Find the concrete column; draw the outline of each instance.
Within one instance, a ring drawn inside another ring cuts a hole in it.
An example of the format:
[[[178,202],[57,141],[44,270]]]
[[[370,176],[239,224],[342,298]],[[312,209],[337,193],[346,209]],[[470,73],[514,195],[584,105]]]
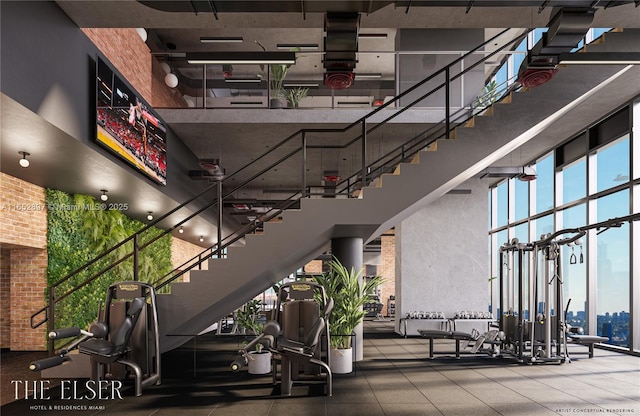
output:
[[[332,239],[331,244],[332,255],[344,266],[348,269],[353,268],[356,272],[362,270],[363,266],[363,239],[358,237],[342,237]],[[363,359],[363,327],[361,323],[355,330],[355,334],[354,357],[355,361],[359,361]],[[361,283],[363,277],[361,272],[359,279]]]
[[[452,318],[456,311],[487,311],[489,300],[489,260],[487,230],[488,205],[487,196],[487,184],[479,179],[471,179],[460,186],[459,190],[468,192],[445,195],[401,222],[396,228],[396,331],[402,333],[398,323],[409,311],[444,312],[447,318]],[[426,328],[433,323],[409,319],[407,329],[409,335],[418,335],[417,329]],[[485,326],[475,328],[482,332],[488,330]]]

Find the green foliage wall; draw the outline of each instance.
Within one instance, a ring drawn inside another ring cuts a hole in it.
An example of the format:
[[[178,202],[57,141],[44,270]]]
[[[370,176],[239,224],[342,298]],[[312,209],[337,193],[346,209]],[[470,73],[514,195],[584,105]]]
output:
[[[92,197],[87,195],[70,195],[61,191],[46,189],[48,229],[48,286],[52,285],[70,273],[144,227],[144,223],[128,217],[119,211],[106,209]],[[118,281],[133,280],[133,259],[130,257],[109,270],[81,289],[67,296],[56,306],[55,317],[55,327],[77,326],[84,328],[97,318],[97,313],[100,302],[104,302],[107,286]],[[171,235],[167,234],[139,253],[139,280],[145,282],[154,282],[171,270]],[[129,242],[58,287],[55,294],[56,298],[61,298],[73,287],[98,274],[132,251],[134,246]],[[153,227],[140,236],[140,246],[162,233],[160,229]]]

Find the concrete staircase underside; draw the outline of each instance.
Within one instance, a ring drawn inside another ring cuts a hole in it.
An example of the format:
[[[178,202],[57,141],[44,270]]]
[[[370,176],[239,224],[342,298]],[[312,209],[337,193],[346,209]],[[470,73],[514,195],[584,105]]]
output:
[[[364,189],[361,199],[302,199],[301,209],[283,212],[282,222],[266,223],[263,235],[246,235],[246,246],[230,248],[226,259],[211,260],[207,271],[192,271],[190,283],[173,283],[171,295],[160,295],[158,300],[162,351],[168,351],[182,344],[271,285],[316,257],[329,248],[331,238],[346,236],[369,239],[377,236],[523,145],[536,156],[550,147],[554,139],[556,145],[640,93],[640,66],[577,66],[561,69],[550,82],[525,93],[514,93],[511,104],[496,104],[492,116],[476,117],[473,128],[458,128],[455,140],[440,140],[436,152],[421,151],[412,163],[402,163],[395,173],[382,175],[379,187],[370,186]],[[569,133],[557,134],[549,130],[566,124],[580,126]],[[544,137],[538,147],[535,143],[538,137]],[[590,116],[584,119],[582,111]]]

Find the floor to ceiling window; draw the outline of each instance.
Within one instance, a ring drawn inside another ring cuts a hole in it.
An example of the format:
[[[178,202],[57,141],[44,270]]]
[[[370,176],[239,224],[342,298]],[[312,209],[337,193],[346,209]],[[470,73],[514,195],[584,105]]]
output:
[[[491,249],[491,276],[497,276],[504,265],[499,264],[498,251],[501,245],[515,237],[522,242],[532,242],[551,232],[588,226],[607,220],[640,212],[640,138],[640,101],[636,101],[533,161],[538,178],[533,182],[522,182],[515,179],[505,179],[490,188],[489,240]],[[630,323],[640,320],[640,304],[634,304],[634,293],[640,283],[636,277],[635,287],[633,276],[640,276],[640,254],[639,242],[640,220],[608,228],[591,229],[575,244],[561,246],[561,267],[562,274],[564,307],[569,325],[583,328],[586,333],[608,337],[607,343],[613,346],[640,351],[640,329],[634,330]],[[498,311],[498,282],[494,282],[492,295],[493,311]]]

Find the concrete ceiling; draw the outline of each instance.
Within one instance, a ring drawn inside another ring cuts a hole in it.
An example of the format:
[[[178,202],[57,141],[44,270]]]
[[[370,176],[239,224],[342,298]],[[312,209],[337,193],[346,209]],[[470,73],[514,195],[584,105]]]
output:
[[[317,43],[322,46],[324,13],[311,11],[285,13],[244,11],[211,13],[169,12],[152,9],[134,0],[102,1],[74,1],[56,2],[78,27],[146,28],[149,33],[148,44],[152,53],[162,59],[168,42],[174,43],[178,52],[202,50],[206,47],[198,41],[201,36],[241,36],[246,40],[240,45],[217,45],[215,50],[260,50],[254,41],[260,41],[269,50],[276,50],[276,43]],[[197,157],[221,157],[228,172],[235,170],[301,127],[341,127],[363,115],[368,110],[350,109],[317,111],[283,110],[274,118],[272,110],[208,110],[183,109],[179,110],[161,110],[161,114],[176,133]],[[397,30],[405,28],[485,28],[488,36],[503,27],[529,28],[546,26],[552,7],[542,7],[546,2],[477,2],[469,11],[461,2],[454,7],[441,7],[441,2],[415,2],[411,3],[429,7],[416,7],[390,3],[371,13],[361,15],[360,33],[387,33],[387,39],[359,39],[359,61],[356,71],[381,73],[394,78],[393,55]],[[150,210],[161,212],[175,205],[176,201],[147,186],[133,173],[123,173],[125,168],[77,142],[78,160],[83,160],[82,165],[68,171],[67,186],[71,191],[93,194],[102,185],[94,184],[89,190],[86,180],[81,184],[76,179],[80,168],[88,169],[81,174],[89,176],[95,167],[112,174],[114,183],[133,183],[137,186],[109,186],[113,201],[127,201],[136,207],[139,216]],[[633,79],[625,79],[593,99],[597,104],[586,102],[579,118],[568,116],[534,140],[496,164],[522,164],[530,161],[557,143],[576,133],[588,122],[603,116],[610,109],[639,93],[627,87]],[[13,167],[21,141],[25,140],[24,127],[4,121],[7,108],[22,118],[32,116],[12,104],[8,108],[3,95],[3,125],[2,171],[36,182],[46,182],[47,171],[65,168],[48,164],[44,170],[34,170],[29,173]],[[370,155],[375,157],[404,140],[426,129],[433,120],[426,116],[419,122],[392,123],[370,135]],[[314,170],[309,172],[309,184],[319,184],[323,170],[350,170],[359,163],[358,151],[354,148],[338,151],[310,151],[308,157]],[[629,0],[625,5],[598,9],[592,27],[640,27],[640,9]],[[300,163],[292,162],[290,166],[266,176],[263,184],[235,196],[239,198],[278,198],[275,194],[266,197],[261,188],[295,187],[301,175]],[[321,77],[320,53],[309,52],[291,72],[292,76],[303,78]],[[50,130],[52,136],[60,139],[59,151],[65,152],[65,140],[55,126],[31,120],[31,128]],[[323,144],[351,139],[355,134],[345,135],[336,134],[327,139],[317,136],[310,141]],[[154,208],[143,207],[143,201],[154,201]],[[628,76],[637,76],[637,71],[631,71]],[[246,5],[251,2],[228,2]],[[233,117],[226,117],[230,112],[236,113]],[[217,0],[214,4],[228,3]]]

